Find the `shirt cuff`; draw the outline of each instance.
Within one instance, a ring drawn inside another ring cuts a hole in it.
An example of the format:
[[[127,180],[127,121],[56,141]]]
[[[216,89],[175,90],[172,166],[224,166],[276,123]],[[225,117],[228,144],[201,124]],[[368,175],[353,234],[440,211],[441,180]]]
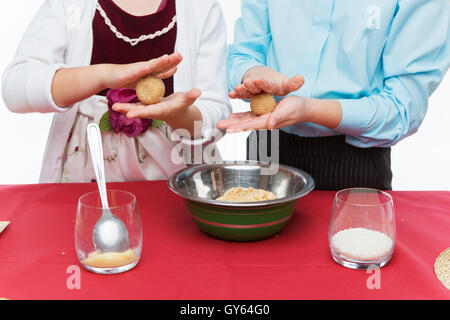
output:
[[[29,76],[26,87],[26,96],[29,104],[36,112],[45,113],[50,113],[57,112],[59,113],[68,111],[71,108],[63,108],[56,105],[53,99],[52,92],[52,84],[55,73],[65,65],[57,64],[52,66],[44,65],[33,70],[33,71]]]
[[[262,66],[262,64],[256,61],[252,60],[247,60],[247,61],[240,63],[239,64],[232,72],[233,73],[229,76],[230,82],[230,90],[234,90],[235,86],[242,83],[245,73],[250,69],[257,66]]]
[[[341,122],[335,131],[344,134],[354,136],[359,136],[368,131],[369,121],[368,108],[365,107],[364,99],[368,98],[363,98],[361,99],[342,99],[336,100],[340,103],[342,110],[342,118]]]

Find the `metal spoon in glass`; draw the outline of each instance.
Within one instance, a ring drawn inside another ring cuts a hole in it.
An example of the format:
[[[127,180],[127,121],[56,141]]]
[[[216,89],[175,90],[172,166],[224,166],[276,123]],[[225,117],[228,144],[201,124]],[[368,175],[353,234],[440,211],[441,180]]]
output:
[[[90,123],[87,128],[87,134],[91,156],[96,177],[103,209],[103,212],[101,217],[96,224],[93,231],[93,241],[97,250],[103,253],[108,252],[123,252],[129,249],[129,235],[126,227],[122,220],[112,214],[109,208],[107,197],[102,144],[100,128],[96,123]]]

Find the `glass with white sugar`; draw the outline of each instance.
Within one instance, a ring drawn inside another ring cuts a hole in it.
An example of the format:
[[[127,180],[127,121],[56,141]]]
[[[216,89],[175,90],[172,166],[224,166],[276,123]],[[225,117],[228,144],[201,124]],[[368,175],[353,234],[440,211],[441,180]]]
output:
[[[373,189],[363,188],[352,188],[339,191],[336,193],[333,206],[329,229],[329,243],[332,256],[336,262],[348,268],[365,270],[369,268],[380,268],[386,265],[390,260],[393,254],[395,246],[395,236],[396,232],[395,221],[395,216],[392,197],[385,192]]]

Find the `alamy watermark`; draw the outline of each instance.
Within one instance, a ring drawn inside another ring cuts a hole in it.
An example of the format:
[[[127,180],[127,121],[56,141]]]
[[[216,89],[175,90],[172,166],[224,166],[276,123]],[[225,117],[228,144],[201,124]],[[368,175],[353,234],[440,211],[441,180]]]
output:
[[[379,266],[373,265],[374,266],[369,266],[366,271],[368,274],[372,274],[367,278],[366,285],[369,290],[380,290],[381,288],[381,270]]]
[[[66,286],[68,290],[81,290],[81,271],[79,266],[75,265],[70,265],[66,270],[66,274],[70,274],[66,281]]]
[[[371,30],[380,30],[381,28],[381,16],[382,12],[380,7],[377,5],[372,5],[368,7],[366,12],[368,16],[366,23],[367,28]]]
[[[174,146],[171,153],[171,161],[175,164],[199,165],[204,163],[217,164],[225,163],[228,164],[246,164],[250,162],[246,160],[232,160],[223,161],[218,150],[216,142],[223,138],[224,134],[222,131],[215,129],[202,129],[202,122],[195,122],[194,127],[194,139],[188,130],[184,129],[178,129],[172,132],[171,137],[171,141]],[[249,159],[257,159],[263,165],[261,168],[261,175],[275,175],[279,169],[279,130],[274,130],[270,131],[266,130],[262,130],[258,132],[258,137],[254,134],[250,135],[248,141],[248,149]]]

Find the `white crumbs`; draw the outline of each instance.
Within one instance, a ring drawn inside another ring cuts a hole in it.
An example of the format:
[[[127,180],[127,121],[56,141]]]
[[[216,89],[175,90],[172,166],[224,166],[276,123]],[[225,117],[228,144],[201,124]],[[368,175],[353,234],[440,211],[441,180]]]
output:
[[[344,230],[338,232],[332,236],[331,242],[334,248],[340,253],[350,258],[365,260],[373,260],[385,256],[391,249],[393,245],[393,242],[391,238],[385,234],[380,232],[364,228],[352,228]]]

